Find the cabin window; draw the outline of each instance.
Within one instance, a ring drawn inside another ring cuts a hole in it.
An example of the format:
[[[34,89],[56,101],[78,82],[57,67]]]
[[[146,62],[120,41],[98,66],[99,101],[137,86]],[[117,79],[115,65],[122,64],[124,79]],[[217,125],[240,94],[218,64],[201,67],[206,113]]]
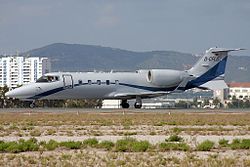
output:
[[[40,83],[51,82],[59,81],[59,76],[44,76],[40,77],[40,78],[36,80],[36,83]]]
[[[92,81],[90,80],[88,80],[88,84],[91,85],[92,83]]]
[[[101,85],[101,80],[97,80],[97,85]]]
[[[82,83],[82,80],[78,80],[79,85],[83,84]]]
[[[119,85],[119,80],[115,80],[115,84],[118,85]]]
[[[110,80],[106,80],[106,85],[110,85]]]

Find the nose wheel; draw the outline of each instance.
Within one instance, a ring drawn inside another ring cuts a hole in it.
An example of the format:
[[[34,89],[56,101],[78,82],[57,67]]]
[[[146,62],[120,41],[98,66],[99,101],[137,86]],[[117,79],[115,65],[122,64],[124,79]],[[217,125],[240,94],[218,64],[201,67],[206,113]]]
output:
[[[36,106],[35,105],[35,101],[32,101],[29,106],[31,108],[35,108]]]

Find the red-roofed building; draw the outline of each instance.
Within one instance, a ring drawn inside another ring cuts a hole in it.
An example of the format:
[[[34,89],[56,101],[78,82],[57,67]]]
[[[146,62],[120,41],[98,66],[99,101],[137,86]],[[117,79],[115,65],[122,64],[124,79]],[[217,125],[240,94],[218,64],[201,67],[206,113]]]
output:
[[[238,99],[250,99],[250,82],[231,82],[233,83],[228,83],[229,91],[229,98],[232,98],[234,96]]]

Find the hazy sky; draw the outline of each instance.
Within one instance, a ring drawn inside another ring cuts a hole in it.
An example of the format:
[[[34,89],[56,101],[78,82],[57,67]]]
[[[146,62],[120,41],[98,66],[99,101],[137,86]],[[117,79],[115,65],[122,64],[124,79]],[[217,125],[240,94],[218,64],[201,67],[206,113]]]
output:
[[[238,55],[250,55],[250,0],[122,0],[19,0],[0,0],[0,54],[7,53],[21,52],[58,42],[99,45],[138,51],[161,50],[173,50],[192,53],[201,53],[206,49],[213,46],[224,47],[241,47],[249,49]]]

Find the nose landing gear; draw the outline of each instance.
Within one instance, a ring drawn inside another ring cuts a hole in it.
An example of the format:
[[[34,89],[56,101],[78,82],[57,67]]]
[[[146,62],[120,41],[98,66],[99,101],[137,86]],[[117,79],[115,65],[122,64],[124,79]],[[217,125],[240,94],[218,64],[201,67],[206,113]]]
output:
[[[32,101],[29,105],[30,108],[35,108],[36,106],[35,105],[35,101],[36,100]]]

